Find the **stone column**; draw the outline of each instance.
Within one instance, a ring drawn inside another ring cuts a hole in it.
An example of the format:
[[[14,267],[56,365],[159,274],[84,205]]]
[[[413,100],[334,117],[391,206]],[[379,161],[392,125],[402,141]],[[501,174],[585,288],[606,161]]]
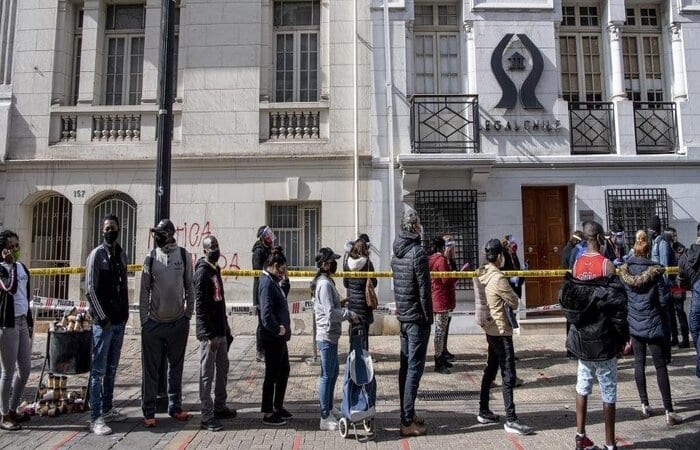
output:
[[[320,100],[328,100],[330,96],[330,23],[330,0],[321,0],[320,17],[319,57],[320,61],[319,82],[319,88]]]
[[[626,94],[624,86],[624,70],[622,50],[622,22],[610,22],[608,25],[610,47],[611,69],[611,97],[613,101],[626,99]]]
[[[681,31],[681,25],[678,23],[672,23],[669,28],[669,31],[671,35],[672,59],[673,69],[673,101],[687,100],[688,95],[687,90],[682,38]]]
[[[99,0],[86,0],[84,5],[80,77],[80,83],[77,104],[95,105],[100,103],[101,81],[103,75],[104,47],[105,3]]]
[[[414,31],[414,20],[408,20],[405,22],[406,34],[406,74],[407,92],[411,94],[416,94],[415,79],[415,68]]]
[[[465,75],[463,78],[463,92],[470,94],[477,94],[476,79],[476,57],[474,33],[474,21],[470,20],[464,20],[463,23],[465,51],[460,52],[462,55],[466,55],[466,61],[462,61],[462,67]]]

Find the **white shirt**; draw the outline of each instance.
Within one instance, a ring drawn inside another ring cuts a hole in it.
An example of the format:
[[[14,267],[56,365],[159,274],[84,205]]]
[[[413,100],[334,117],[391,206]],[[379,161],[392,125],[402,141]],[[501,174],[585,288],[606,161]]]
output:
[[[16,292],[13,296],[14,300],[14,313],[15,317],[23,316],[28,314],[29,306],[29,302],[27,294],[28,275],[21,263],[15,265],[17,273],[17,288]],[[9,273],[12,268],[12,264],[1,263]]]

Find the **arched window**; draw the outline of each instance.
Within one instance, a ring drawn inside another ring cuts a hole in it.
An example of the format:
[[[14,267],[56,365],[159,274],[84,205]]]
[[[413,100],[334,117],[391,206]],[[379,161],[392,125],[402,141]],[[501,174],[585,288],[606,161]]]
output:
[[[33,206],[32,221],[31,257],[30,266],[34,268],[45,268],[68,267],[70,263],[70,252],[72,205],[67,198],[59,194],[53,194],[42,199]],[[54,275],[50,276],[37,276],[32,278],[32,289],[41,296],[62,299],[68,299],[68,275]]]
[[[128,263],[133,264],[135,260],[136,242],[136,221],[137,207],[135,201],[127,195],[122,193],[117,193],[109,196],[95,205],[93,212],[92,243],[92,249],[102,243],[102,226],[104,217],[109,214],[115,214],[119,219],[121,227],[119,237],[119,244],[127,253]]]

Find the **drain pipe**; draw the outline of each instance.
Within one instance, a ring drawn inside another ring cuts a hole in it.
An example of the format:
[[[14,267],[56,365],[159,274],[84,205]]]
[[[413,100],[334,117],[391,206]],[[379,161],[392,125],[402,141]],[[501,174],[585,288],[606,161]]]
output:
[[[357,63],[358,65],[357,52],[357,0],[353,0],[353,91],[353,178],[354,200],[354,235],[356,238],[359,234],[359,216],[360,212],[359,203],[359,156],[358,133],[358,80],[357,78],[358,74]]]
[[[387,134],[388,172],[389,198],[389,247],[393,249],[393,244],[395,233],[395,227],[396,207],[395,203],[394,138],[393,109],[393,94],[392,69],[391,46],[389,16],[389,0],[384,0],[383,5],[384,29],[385,78],[386,100]]]

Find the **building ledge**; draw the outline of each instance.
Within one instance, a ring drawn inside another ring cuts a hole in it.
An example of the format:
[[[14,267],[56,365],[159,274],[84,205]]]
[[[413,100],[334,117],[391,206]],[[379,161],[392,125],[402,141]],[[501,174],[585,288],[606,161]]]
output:
[[[490,168],[496,161],[496,155],[480,153],[441,153],[419,154],[398,154],[397,161],[400,167],[405,170],[410,170],[415,169],[420,170],[424,169],[457,170],[461,170],[473,168]]]
[[[594,167],[598,168],[602,166],[609,167],[642,167],[655,166],[661,164],[665,166],[684,165],[700,165],[700,159],[694,156],[697,152],[693,151],[686,154],[646,154],[642,155],[638,154],[624,155],[615,154],[605,155],[585,155],[539,156],[535,155],[525,156],[496,156],[493,167],[506,168],[571,168]]]

